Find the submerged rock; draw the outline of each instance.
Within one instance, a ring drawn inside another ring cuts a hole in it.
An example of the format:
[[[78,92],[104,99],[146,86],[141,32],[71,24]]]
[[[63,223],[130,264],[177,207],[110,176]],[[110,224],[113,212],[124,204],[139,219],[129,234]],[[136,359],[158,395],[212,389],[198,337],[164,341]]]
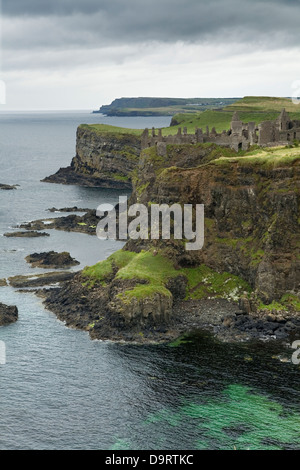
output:
[[[0,182],[0,190],[12,190],[17,189],[17,185],[13,185],[1,184]]]
[[[11,238],[16,237],[32,238],[39,237],[43,237],[50,236],[49,234],[44,232],[30,231],[19,231],[21,232],[17,232],[5,233],[4,236],[7,237]]]
[[[19,288],[23,288],[38,287],[53,284],[72,279],[75,273],[67,272],[51,272],[49,273],[33,275],[21,275],[10,277],[8,279],[9,283],[12,287]]]

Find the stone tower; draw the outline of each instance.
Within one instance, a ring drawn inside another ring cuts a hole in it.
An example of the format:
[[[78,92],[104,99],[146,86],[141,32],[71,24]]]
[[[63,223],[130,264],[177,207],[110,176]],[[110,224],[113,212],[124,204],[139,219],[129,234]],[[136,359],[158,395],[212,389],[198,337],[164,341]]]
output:
[[[285,109],[284,107],[276,121],[276,127],[277,127],[279,131],[284,131],[289,129],[290,119],[288,114]]]
[[[237,112],[234,112],[232,119],[231,126],[232,134],[235,134],[242,135],[243,126],[242,121],[241,121]]]

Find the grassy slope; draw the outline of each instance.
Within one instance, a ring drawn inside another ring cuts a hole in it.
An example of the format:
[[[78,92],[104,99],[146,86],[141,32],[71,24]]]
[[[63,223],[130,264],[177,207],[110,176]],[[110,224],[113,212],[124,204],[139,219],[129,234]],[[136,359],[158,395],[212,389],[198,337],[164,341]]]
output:
[[[226,298],[229,300],[236,300],[245,291],[249,291],[249,287],[247,283],[236,276],[229,273],[218,273],[203,265],[193,268],[189,268],[175,269],[172,261],[165,256],[163,252],[154,255],[152,251],[137,253],[119,250],[107,259],[90,267],[86,267],[83,271],[83,276],[86,280],[85,285],[92,287],[96,282],[100,282],[104,286],[115,271],[116,279],[132,279],[146,281],[146,284],[138,284],[131,289],[119,294],[123,301],[130,302],[132,298],[141,299],[147,297],[151,297],[158,293],[169,296],[172,295],[166,286],[170,279],[182,275],[186,277],[188,282],[187,287],[186,298],[200,299],[209,296]]]
[[[228,156],[221,157],[211,162],[216,165],[227,165],[233,163],[237,163],[242,166],[250,166],[252,167],[256,165],[260,167],[260,168],[273,167],[273,168],[286,165],[291,165],[298,161],[300,163],[300,147],[273,147],[275,148],[256,149],[258,150],[251,151],[242,156],[226,157]]]
[[[118,127],[110,125],[104,124],[81,124],[79,127],[83,129],[87,129],[93,132],[103,135],[103,134],[112,135],[118,136],[128,134],[139,136],[141,136],[143,129],[137,129]]]
[[[211,110],[195,115],[181,114],[173,116],[181,127],[186,126],[189,132],[194,132],[196,127],[203,128],[203,131],[208,125],[210,128],[215,127],[217,132],[230,129],[231,120],[234,112],[237,111],[242,122],[254,122],[258,124],[266,120],[272,120],[276,119],[283,108],[290,114],[291,119],[300,119],[300,105],[293,104],[291,100],[287,98],[251,97],[246,97],[225,108],[221,111]],[[164,129],[163,134],[175,134],[178,126],[174,126],[174,129],[170,128]]]

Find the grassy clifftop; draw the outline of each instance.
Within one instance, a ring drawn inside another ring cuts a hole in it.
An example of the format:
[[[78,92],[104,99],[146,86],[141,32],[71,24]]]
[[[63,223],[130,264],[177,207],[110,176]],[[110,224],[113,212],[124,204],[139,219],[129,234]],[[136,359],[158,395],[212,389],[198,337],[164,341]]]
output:
[[[178,126],[186,126],[189,132],[194,132],[195,127],[204,128],[208,125],[210,128],[215,127],[217,132],[221,132],[230,128],[231,121],[233,113],[237,111],[242,122],[255,122],[257,125],[263,121],[276,119],[283,108],[290,113],[291,119],[300,119],[300,105],[293,104],[292,100],[288,98],[264,97],[246,97],[220,110],[208,110],[196,115],[180,114],[175,115],[172,120],[171,127],[176,127],[169,133],[176,133]],[[170,129],[164,129],[165,134]]]
[[[198,105],[189,110],[187,104],[184,110],[179,108],[173,107],[177,114],[172,113],[173,116],[171,126],[162,129],[163,135],[168,135],[177,134],[177,126],[186,127],[189,133],[194,133],[196,127],[205,129],[206,126],[215,127],[217,132],[221,132],[230,128],[232,116],[235,111],[239,112],[240,119],[244,122],[254,122],[258,124],[266,120],[275,120],[284,107],[290,114],[291,119],[300,119],[300,105],[293,104],[292,100],[288,98],[272,97],[246,97],[224,107],[216,109],[212,106],[202,107]],[[116,127],[104,124],[97,124],[87,125],[83,124],[81,127],[89,129],[93,132],[100,134],[133,134],[138,136],[142,134],[143,129],[136,129]]]

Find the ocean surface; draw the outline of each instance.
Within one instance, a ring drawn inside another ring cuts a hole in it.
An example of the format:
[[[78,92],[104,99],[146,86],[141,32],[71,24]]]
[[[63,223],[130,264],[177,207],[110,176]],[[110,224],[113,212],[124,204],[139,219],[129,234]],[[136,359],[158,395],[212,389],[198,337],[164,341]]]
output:
[[[0,340],[6,345],[6,363],[0,366],[0,450],[59,449],[146,450],[247,449],[300,449],[300,366],[292,363],[292,348],[275,343],[221,344],[204,332],[193,332],[190,337],[170,345],[141,346],[92,341],[87,333],[67,328],[43,307],[41,300],[32,293],[23,293],[9,286],[0,288],[0,302],[18,306],[20,319],[14,324],[0,328]],[[75,271],[103,259],[124,245],[119,242],[99,240],[93,236],[49,230],[50,238],[5,238],[2,234],[13,230],[19,223],[55,216],[46,209],[78,206],[95,208],[104,202],[116,203],[124,192],[42,183],[41,179],[68,165],[75,154],[76,129],[79,124],[101,122],[119,126],[142,128],[161,127],[169,124],[170,118],[109,118],[86,111],[68,112],[0,113],[0,183],[20,185],[16,191],[0,191],[0,279],[14,275],[46,272],[41,269],[32,269],[24,259],[28,254],[45,251],[68,251],[81,263]]]

